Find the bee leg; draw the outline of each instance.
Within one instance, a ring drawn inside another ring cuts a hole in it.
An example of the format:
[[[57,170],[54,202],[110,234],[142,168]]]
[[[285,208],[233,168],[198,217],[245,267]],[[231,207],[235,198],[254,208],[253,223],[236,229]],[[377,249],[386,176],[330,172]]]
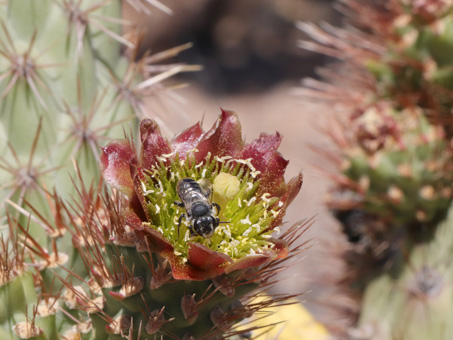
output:
[[[178,206],[179,207],[183,208],[184,206],[184,204],[183,203],[178,201],[174,201],[174,204]]]
[[[183,212],[183,214],[181,214],[178,220],[178,240],[179,238],[180,230],[180,226],[183,218],[186,218],[186,216]]]
[[[219,205],[220,204],[218,204],[215,202],[212,203],[212,204],[216,209],[217,210],[216,214],[219,214],[221,209]]]
[[[191,231],[190,236],[192,237],[198,235],[198,234],[194,229],[192,225],[190,225],[189,227],[190,233]]]

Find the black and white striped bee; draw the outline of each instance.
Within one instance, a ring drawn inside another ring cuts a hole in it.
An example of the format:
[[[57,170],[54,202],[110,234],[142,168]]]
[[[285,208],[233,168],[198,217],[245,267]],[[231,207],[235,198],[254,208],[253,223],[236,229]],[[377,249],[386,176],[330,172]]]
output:
[[[179,235],[179,229],[182,219],[185,218],[190,224],[189,228],[191,232],[191,236],[198,235],[208,238],[212,236],[215,229],[221,223],[217,216],[220,211],[220,206],[216,203],[212,201],[212,197],[213,187],[211,182],[207,179],[203,179],[196,181],[191,178],[181,178],[177,184],[177,192],[181,202],[174,202],[177,206],[185,208],[186,212],[179,217],[178,233]]]

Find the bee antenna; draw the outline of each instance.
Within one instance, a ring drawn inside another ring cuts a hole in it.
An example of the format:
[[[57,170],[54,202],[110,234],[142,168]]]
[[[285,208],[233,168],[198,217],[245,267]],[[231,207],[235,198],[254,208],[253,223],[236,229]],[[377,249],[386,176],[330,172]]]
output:
[[[231,223],[231,221],[221,221],[218,223]]]

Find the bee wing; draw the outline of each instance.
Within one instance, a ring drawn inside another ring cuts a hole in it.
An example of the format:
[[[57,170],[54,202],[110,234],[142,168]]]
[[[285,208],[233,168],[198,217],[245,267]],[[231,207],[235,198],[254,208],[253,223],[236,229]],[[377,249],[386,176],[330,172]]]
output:
[[[203,195],[210,201],[211,201],[213,190],[213,186],[210,180],[203,178],[199,180],[198,183],[200,185]]]

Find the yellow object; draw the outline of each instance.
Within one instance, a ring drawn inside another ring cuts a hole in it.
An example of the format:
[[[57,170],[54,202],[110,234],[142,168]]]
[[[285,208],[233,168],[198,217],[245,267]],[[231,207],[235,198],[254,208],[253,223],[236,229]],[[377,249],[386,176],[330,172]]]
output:
[[[214,180],[213,187],[214,185],[214,193],[220,196],[223,200],[229,201],[233,199],[238,193],[240,189],[240,182],[237,177],[227,173],[220,173]]]
[[[278,323],[268,332],[252,339],[263,340],[329,340],[329,335],[326,329],[314,319],[312,315],[301,305],[299,301],[293,299],[286,302],[294,303],[295,304],[274,307],[266,310],[272,313],[272,315],[261,320],[257,320],[253,325],[260,325],[264,326],[270,323]],[[256,330],[254,335],[260,334],[260,330]],[[270,299],[265,297],[264,297],[261,299]]]

